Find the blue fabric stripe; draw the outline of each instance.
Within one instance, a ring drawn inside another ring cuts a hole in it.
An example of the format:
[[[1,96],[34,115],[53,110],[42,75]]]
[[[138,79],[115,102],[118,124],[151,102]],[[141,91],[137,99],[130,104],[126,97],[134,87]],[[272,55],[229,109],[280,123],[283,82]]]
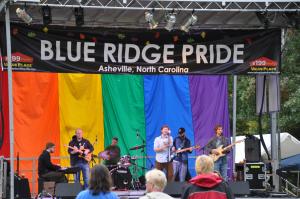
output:
[[[160,136],[160,129],[162,125],[166,124],[170,127],[171,131],[171,135],[175,138],[178,134],[178,129],[183,126],[186,130],[186,135],[191,141],[192,145],[194,145],[194,135],[192,121],[191,103],[190,102],[189,85],[188,76],[152,75],[144,75],[144,97],[145,101],[146,135],[147,147],[146,145],[147,155],[154,157],[147,161],[147,165],[148,169],[155,165],[155,154],[153,147],[155,137]],[[190,172],[194,175],[194,161],[189,161]],[[193,152],[190,156],[191,156],[195,153]]]

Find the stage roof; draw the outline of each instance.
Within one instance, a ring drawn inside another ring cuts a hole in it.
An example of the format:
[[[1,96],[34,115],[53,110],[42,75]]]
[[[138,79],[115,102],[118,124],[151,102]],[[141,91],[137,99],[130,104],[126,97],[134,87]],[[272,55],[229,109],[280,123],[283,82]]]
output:
[[[26,6],[24,2],[29,0],[19,0],[15,2],[11,0],[10,7],[11,22],[22,22],[16,15],[16,8],[25,6],[27,11],[32,16],[34,24],[42,24],[43,22],[41,7],[50,5],[52,13],[52,25],[75,26],[74,7],[80,7],[84,8],[84,26],[91,27],[115,27],[138,28],[149,28],[145,20],[144,14],[146,10],[151,11],[154,9],[154,19],[160,23],[158,28],[162,28],[166,25],[165,18],[166,13],[174,11],[176,14],[176,21],[175,28],[179,28],[189,17],[193,10],[198,19],[197,23],[192,27],[195,29],[245,29],[264,28],[263,20],[267,19],[269,24],[268,28],[278,28],[295,26],[296,22],[300,20],[300,0],[295,0],[291,1],[279,0],[266,1],[256,0],[252,1],[248,0],[237,0],[233,1],[221,0],[192,0],[179,0],[175,1],[171,0],[82,0],[42,0],[38,3],[27,2]],[[1,20],[4,20],[4,13],[2,10]],[[2,6],[6,0],[3,0]]]

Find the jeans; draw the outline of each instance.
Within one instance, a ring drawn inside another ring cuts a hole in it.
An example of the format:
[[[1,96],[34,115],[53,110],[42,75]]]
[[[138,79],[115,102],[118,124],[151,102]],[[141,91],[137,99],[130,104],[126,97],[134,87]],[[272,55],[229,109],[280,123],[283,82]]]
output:
[[[225,181],[227,181],[227,156],[222,156],[224,157],[220,157],[214,164],[214,170],[219,172]]]
[[[187,164],[182,162],[176,161],[174,159],[173,164],[173,168],[174,174],[173,172],[174,179],[174,181],[176,177],[179,172],[179,180],[180,182],[184,182],[186,177],[187,171]]]
[[[80,169],[80,170],[75,176],[75,182],[80,182],[81,172],[82,170],[84,185],[84,189],[87,189],[88,188],[89,174],[89,164],[87,163],[77,163],[73,166],[79,167]]]

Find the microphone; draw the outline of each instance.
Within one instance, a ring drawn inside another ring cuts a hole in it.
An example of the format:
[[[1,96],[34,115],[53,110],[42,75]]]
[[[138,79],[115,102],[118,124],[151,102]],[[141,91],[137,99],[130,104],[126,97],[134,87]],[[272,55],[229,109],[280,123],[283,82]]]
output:
[[[140,135],[139,136],[139,132],[140,131],[136,130],[136,136],[139,137]]]

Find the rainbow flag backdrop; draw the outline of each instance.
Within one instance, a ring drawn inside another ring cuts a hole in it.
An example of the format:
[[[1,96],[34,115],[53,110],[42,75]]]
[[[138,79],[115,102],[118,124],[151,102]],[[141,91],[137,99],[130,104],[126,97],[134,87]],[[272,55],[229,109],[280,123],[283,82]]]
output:
[[[112,137],[118,136],[122,155],[136,156],[138,165],[150,169],[154,164],[154,155],[153,146],[154,138],[160,134],[160,127],[165,124],[170,125],[172,137],[176,137],[178,128],[182,127],[186,128],[186,135],[191,141],[193,145],[197,144],[203,147],[214,134],[213,127],[217,124],[223,125],[225,135],[230,136],[228,108],[227,76],[203,76],[193,75],[189,76],[181,75],[118,75],[107,74],[103,75],[87,74],[47,73],[13,72],[14,123],[15,143],[14,148],[15,154],[19,153],[21,157],[33,157],[37,158],[45,146],[46,142],[51,141],[56,144],[56,152],[53,156],[68,156],[67,149],[64,145],[68,144],[74,134],[76,128],[83,129],[85,138],[89,139],[95,148],[94,154],[101,152],[111,141]],[[7,86],[7,72],[1,72],[1,101],[3,117],[2,125],[4,130],[0,152],[8,157],[9,153],[9,148]],[[20,165],[21,170],[32,170],[32,162],[25,162]],[[52,160],[64,166],[70,166],[68,159]],[[190,171],[194,176],[194,159],[190,159],[189,166]],[[132,147],[144,144],[145,141],[146,149],[128,150]],[[191,155],[202,154],[202,150],[192,152]],[[25,176],[31,176],[30,172],[25,172]]]

